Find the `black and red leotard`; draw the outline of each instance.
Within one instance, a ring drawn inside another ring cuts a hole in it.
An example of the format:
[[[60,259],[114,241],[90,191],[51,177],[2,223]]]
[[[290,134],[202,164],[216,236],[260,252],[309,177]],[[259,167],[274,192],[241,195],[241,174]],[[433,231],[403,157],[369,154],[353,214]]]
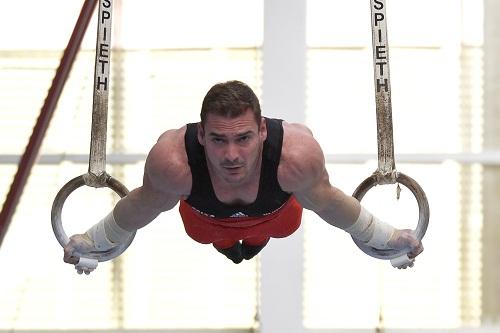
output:
[[[197,124],[193,123],[187,125],[185,137],[185,145],[192,176],[192,188],[189,197],[185,200],[181,200],[179,209],[187,234],[196,241],[205,244],[214,243],[214,245],[227,243],[229,244],[241,240],[252,242],[252,240],[287,237],[296,231],[299,227],[301,222],[302,208],[293,195],[282,190],[277,180],[277,171],[280,160],[283,138],[282,120],[266,118],[267,132],[267,138],[264,143],[259,188],[256,200],[252,203],[247,205],[231,205],[225,204],[218,200],[215,194],[208,171],[204,148],[199,143],[197,137]]]

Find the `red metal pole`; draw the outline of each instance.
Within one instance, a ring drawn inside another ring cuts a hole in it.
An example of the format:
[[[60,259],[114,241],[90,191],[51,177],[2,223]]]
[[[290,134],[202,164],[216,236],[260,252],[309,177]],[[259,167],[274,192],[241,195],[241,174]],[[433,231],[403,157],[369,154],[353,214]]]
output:
[[[58,101],[68,77],[95,8],[98,0],[86,0],[83,5],[79,16],[67,46],[64,52],[48,93],[41,110],[24,153],[18,165],[18,169],[10,188],[0,214],[0,247],[5,236],[26,183],[39,152],[40,147],[51,120]]]

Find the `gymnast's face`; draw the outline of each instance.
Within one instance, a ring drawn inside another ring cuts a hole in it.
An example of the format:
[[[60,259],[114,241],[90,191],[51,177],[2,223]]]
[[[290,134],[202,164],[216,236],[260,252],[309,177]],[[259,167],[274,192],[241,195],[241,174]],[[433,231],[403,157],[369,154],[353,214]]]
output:
[[[204,126],[199,125],[198,138],[200,144],[204,146],[206,156],[209,169],[214,177],[218,177],[230,184],[242,184],[252,179],[260,170],[260,166],[263,144],[267,136],[267,132],[264,117],[258,126],[253,113],[250,109],[240,116],[233,118],[229,118],[213,114],[208,114]]]

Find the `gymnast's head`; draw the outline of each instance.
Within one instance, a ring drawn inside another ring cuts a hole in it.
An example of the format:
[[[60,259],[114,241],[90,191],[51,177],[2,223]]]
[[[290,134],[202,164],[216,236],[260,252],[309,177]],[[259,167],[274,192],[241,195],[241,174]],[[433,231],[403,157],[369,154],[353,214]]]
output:
[[[232,80],[226,82],[215,84],[207,93],[203,101],[200,115],[202,128],[204,126],[209,114],[220,116],[231,119],[239,117],[248,111],[252,112],[257,125],[258,127],[261,123],[261,112],[259,100],[251,88],[241,81]]]
[[[261,116],[261,112],[258,99],[250,87],[240,81],[231,81],[217,84],[210,89],[203,101],[200,117],[201,121],[198,125],[198,141],[204,147],[207,163],[223,180],[230,184],[238,185],[252,180],[256,172],[260,170],[260,164],[263,148],[263,144],[267,137],[267,129],[265,120]]]

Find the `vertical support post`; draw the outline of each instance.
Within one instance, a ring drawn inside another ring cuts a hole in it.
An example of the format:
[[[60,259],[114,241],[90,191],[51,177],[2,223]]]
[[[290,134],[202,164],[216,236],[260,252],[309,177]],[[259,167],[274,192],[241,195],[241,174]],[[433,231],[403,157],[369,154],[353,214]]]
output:
[[[483,211],[482,252],[483,256],[482,269],[482,322],[500,324],[500,286],[499,282],[500,278],[500,253],[498,249],[500,238],[500,206],[497,201],[500,194],[500,165],[485,165],[483,169]],[[484,0],[484,7],[484,79],[484,137],[483,150],[490,151],[500,150],[500,83],[498,79],[500,75],[500,31],[498,27],[500,16],[500,3],[495,0]]]
[[[306,63],[306,0],[265,0],[264,5],[264,31],[263,54],[263,84],[262,101],[266,116],[284,118],[289,122],[305,123]]]
[[[305,122],[306,40],[306,0],[265,0],[264,6],[263,82],[262,103],[265,115],[284,119],[289,122]],[[291,332],[298,333],[303,332],[302,307],[303,271],[303,229],[299,228],[293,235],[285,239],[271,241],[263,252],[261,259],[261,294],[260,333]]]
[[[488,204],[489,197],[483,197],[482,189],[483,175],[483,166],[477,164],[461,163],[459,167],[459,193],[460,197],[458,226],[460,226],[458,254],[460,269],[460,291],[459,295],[460,313],[460,319],[462,327],[476,327],[481,325],[481,304],[483,297],[481,293],[482,255],[482,242],[481,235],[483,223],[483,212],[482,203]],[[453,47],[460,46],[457,50],[459,55],[458,62],[460,70],[459,100],[460,110],[460,138],[461,152],[476,152],[481,149],[483,134],[487,131],[483,124],[482,113],[484,104],[483,99],[483,31],[472,34],[483,21],[483,0],[462,0],[455,4],[460,13],[459,19],[454,27],[454,32],[460,32],[458,41],[452,43]]]

